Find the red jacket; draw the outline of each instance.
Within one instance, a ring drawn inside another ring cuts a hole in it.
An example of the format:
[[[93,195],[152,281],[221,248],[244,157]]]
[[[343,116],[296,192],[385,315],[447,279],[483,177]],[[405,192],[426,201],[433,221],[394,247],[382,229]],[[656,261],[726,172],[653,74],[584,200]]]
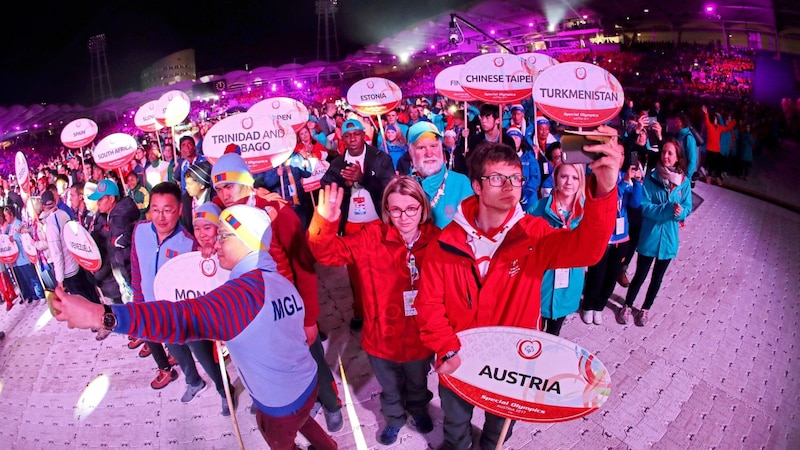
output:
[[[263,209],[270,208],[277,213],[271,224],[272,232],[272,239],[269,252],[277,264],[278,272],[295,285],[303,300],[305,307],[304,327],[315,326],[320,310],[318,298],[318,281],[314,266],[315,260],[311,253],[299,218],[292,208],[287,206],[286,201],[270,201],[258,196],[253,196],[256,202],[253,206]],[[213,202],[225,209],[219,197],[215,197]],[[237,204],[248,204],[249,197],[238,200]],[[268,209],[270,217],[274,216]]]
[[[362,335],[362,348],[370,355],[396,362],[408,362],[430,357],[433,352],[424,346],[419,337],[419,330],[413,316],[405,316],[403,292],[411,290],[410,270],[407,264],[408,251],[402,238],[396,228],[385,224],[369,224],[357,233],[346,236],[337,236],[338,222],[328,222],[316,213],[308,230],[308,240],[313,254],[321,264],[332,266],[355,264],[362,280],[364,319]],[[430,244],[438,237],[440,230],[431,223],[421,224],[421,234],[412,249],[417,269],[421,266]]]
[[[617,194],[613,192],[601,199],[595,199],[587,193],[584,216],[579,226],[573,230],[551,228],[543,219],[527,215],[513,225],[492,258],[485,278],[480,282],[480,273],[464,229],[454,221],[444,228],[437,242],[432,243],[422,269],[420,287],[416,305],[419,314],[416,319],[420,328],[422,343],[436,352],[438,358],[453,350],[459,350],[461,345],[455,333],[467,329],[489,326],[513,326],[541,330],[540,294],[542,277],[547,269],[591,266],[599,261],[605,250],[615,223]],[[463,201],[458,213],[477,209],[469,205],[478,201],[473,195]],[[475,217],[466,217],[473,224]]]
[[[736,124],[736,121],[732,121],[726,126],[712,124],[707,113],[704,116],[707,131],[706,142],[706,150],[710,152],[719,153],[721,152],[720,139],[721,134],[734,128]]]

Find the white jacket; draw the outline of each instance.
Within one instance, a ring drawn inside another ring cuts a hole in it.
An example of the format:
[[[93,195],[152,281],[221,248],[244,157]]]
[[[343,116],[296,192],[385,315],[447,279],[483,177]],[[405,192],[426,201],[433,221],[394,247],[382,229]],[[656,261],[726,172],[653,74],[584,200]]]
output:
[[[56,281],[60,284],[66,278],[73,276],[78,273],[80,267],[78,263],[72,255],[66,248],[62,236],[62,230],[70,220],[68,214],[57,207],[55,210],[43,213],[44,217],[45,232],[50,259],[54,269]]]

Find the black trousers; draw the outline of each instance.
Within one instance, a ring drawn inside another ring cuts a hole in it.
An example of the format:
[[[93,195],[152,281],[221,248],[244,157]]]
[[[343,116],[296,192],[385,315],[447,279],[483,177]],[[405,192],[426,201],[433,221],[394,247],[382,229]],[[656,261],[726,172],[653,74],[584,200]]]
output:
[[[628,251],[629,245],[629,241],[617,244],[609,244],[603,256],[599,262],[593,266],[589,267],[586,274],[582,309],[586,311],[602,311],[605,307],[610,296],[612,295],[623,260]]]
[[[650,283],[647,290],[644,303],[641,309],[646,310],[650,309],[660,288],[665,273],[672,259],[666,259],[662,260],[638,254],[636,270],[634,277],[628,289],[626,297],[626,306],[633,307],[637,295],[655,259],[655,263]]]

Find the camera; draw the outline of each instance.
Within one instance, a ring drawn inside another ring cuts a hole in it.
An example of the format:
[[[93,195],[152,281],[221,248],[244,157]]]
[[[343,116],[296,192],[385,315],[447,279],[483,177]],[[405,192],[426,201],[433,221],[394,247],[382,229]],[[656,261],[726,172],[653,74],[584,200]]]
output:
[[[451,45],[457,45],[459,42],[459,36],[457,32],[452,32],[449,37],[449,41]]]

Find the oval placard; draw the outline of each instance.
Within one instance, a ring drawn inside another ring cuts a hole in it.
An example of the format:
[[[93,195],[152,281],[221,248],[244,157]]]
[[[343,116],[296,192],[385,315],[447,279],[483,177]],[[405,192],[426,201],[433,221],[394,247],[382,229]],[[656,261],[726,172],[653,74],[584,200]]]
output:
[[[466,401],[487,411],[502,417],[531,422],[558,422],[576,419],[596,411],[609,397],[611,389],[610,374],[603,364],[593,355],[581,347],[565,339],[545,333],[517,327],[484,327],[459,331],[461,366],[450,375],[442,375],[439,379]]]
[[[160,300],[179,301],[204,295],[228,281],[230,276],[230,271],[220,268],[216,254],[208,259],[204,259],[199,251],[194,251],[178,255],[171,259],[159,268],[154,279],[154,294],[156,299]]]
[[[38,253],[33,239],[29,233],[20,233],[20,238],[22,245],[23,251],[30,261],[37,261]]]
[[[398,107],[402,100],[402,92],[398,85],[392,81],[384,78],[375,77],[371,77],[358,81],[349,88],[347,94],[347,100],[352,108],[364,115],[381,115]]]
[[[254,115],[249,112],[230,116],[218,122],[208,130],[203,142],[203,148],[204,154],[213,165],[223,155],[231,144],[239,146],[242,157],[246,162],[252,174],[261,173],[281,164],[292,154],[297,143],[296,135],[292,127],[287,124],[282,124],[264,115]]]
[[[331,164],[324,160],[318,160],[312,157],[312,161],[317,160],[310,176],[306,178],[301,178],[301,181],[304,191],[309,192],[317,190],[321,188],[321,179],[327,171]]]
[[[437,74],[434,81],[435,89],[442,95],[452,100],[459,101],[474,101],[475,97],[468,93],[461,87],[460,80],[461,70],[463,69],[463,65],[453,65],[444,69]]]
[[[266,115],[277,123],[291,126],[296,133],[304,127],[309,117],[309,111],[303,103],[293,99],[284,97],[277,97],[275,98],[269,98],[252,105],[247,112],[252,115]]]
[[[92,151],[93,158],[96,164],[107,170],[115,170],[128,164],[133,158],[138,145],[135,139],[129,135],[124,133],[114,133],[102,139]]]
[[[155,119],[161,126],[171,127],[180,124],[188,115],[190,111],[191,105],[189,97],[183,91],[177,90],[173,90],[165,93],[157,100],[157,105],[155,113]]]
[[[602,125],[615,118],[623,107],[625,97],[621,84],[612,74],[600,67],[592,64],[579,62],[568,62],[556,65],[544,71],[537,77],[533,87],[533,97],[539,110],[549,118],[566,125],[578,127],[588,127]]]
[[[96,243],[90,233],[77,222],[73,220],[64,225],[62,232],[64,243],[66,248],[79,264],[83,268],[90,272],[95,272],[100,269],[102,262],[100,251]]]
[[[18,151],[15,156],[15,174],[21,189],[28,194],[30,191],[30,175],[29,168],[26,157],[24,153],[20,151]]]
[[[9,235],[5,234],[0,234],[0,262],[7,264],[13,264],[16,260],[19,253],[19,249],[16,243]]]
[[[164,127],[156,119],[156,113],[159,107],[157,99],[146,103],[137,110],[134,117],[134,123],[137,128],[145,132],[154,132]]]
[[[92,142],[98,134],[98,126],[93,120],[85,118],[79,118],[67,124],[61,132],[61,141],[64,146],[75,149],[85,146]]]
[[[497,104],[517,103],[530,97],[532,85],[535,77],[523,63],[523,59],[515,55],[495,53],[476,56],[463,65],[459,78],[462,89],[476,98],[485,102]]]
[[[528,71],[538,77],[543,71],[560,63],[558,60],[546,54],[533,52],[531,53],[525,53],[516,55],[523,59],[523,63],[526,67]]]

